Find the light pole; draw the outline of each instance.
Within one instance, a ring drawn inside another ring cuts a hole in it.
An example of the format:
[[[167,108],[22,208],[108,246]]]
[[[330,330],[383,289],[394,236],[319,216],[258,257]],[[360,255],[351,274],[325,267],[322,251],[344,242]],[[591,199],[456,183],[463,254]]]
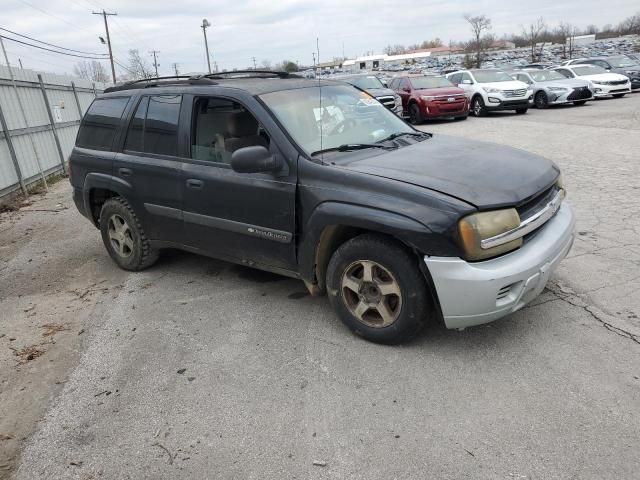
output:
[[[207,36],[206,32],[206,28],[210,27],[211,25],[209,21],[205,18],[202,23],[201,27],[203,30],[205,45],[208,69],[209,74],[213,73],[212,72],[211,69],[210,58],[209,53]]]

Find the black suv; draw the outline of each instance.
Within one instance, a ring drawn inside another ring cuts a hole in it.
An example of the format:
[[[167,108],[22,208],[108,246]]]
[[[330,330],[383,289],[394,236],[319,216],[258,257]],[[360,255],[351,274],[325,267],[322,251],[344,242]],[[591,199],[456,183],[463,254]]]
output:
[[[72,192],[78,210],[99,228],[108,253],[121,268],[138,271],[153,264],[162,248],[178,248],[302,279],[312,295],[326,293],[343,322],[359,335],[376,342],[397,343],[414,336],[429,319],[443,319],[446,327],[459,329],[495,320],[522,307],[541,292],[555,266],[569,252],[573,239],[573,216],[566,202],[558,168],[549,160],[512,148],[423,133],[404,122],[368,94],[345,83],[304,79],[284,74],[252,72],[145,81],[111,88],[93,102],[83,119],[70,160]]]

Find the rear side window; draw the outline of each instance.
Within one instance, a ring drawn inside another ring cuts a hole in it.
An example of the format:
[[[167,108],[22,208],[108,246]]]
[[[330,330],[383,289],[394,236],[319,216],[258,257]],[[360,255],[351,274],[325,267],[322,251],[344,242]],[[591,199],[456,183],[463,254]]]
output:
[[[80,147],[104,151],[108,151],[112,150],[114,141],[120,121],[130,97],[110,97],[108,98],[101,98],[94,100],[84,117],[77,136],[76,145]]]
[[[125,144],[125,150],[172,156],[178,156],[178,130],[181,102],[181,95],[160,95],[143,97],[138,106],[129,127]]]

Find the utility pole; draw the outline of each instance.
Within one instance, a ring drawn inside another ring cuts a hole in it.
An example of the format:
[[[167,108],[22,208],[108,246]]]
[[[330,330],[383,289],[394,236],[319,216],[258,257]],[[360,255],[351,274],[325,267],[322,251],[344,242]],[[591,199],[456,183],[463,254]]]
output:
[[[160,76],[159,75],[158,72],[158,68],[159,64],[157,62],[157,57],[156,55],[161,52],[155,50],[153,50],[148,53],[151,53],[153,55],[154,61],[153,65],[154,65],[156,77]]]
[[[178,63],[172,63],[172,66],[174,70],[176,77],[178,77],[179,76]]]
[[[254,57],[256,56],[252,57],[254,68],[255,71],[257,68],[256,61],[256,57]]]
[[[315,52],[312,52],[313,60],[313,65],[315,69],[316,60],[315,53]]]
[[[105,27],[110,60],[112,75],[113,83],[116,84],[116,77],[113,57],[111,44],[107,18],[109,16],[116,16],[118,13],[109,13],[104,10],[101,12],[92,12],[92,14],[97,15],[103,15]]]
[[[212,73],[210,59],[206,29],[207,28],[211,26],[210,22],[205,18],[202,23],[201,27],[203,30],[205,44],[206,58],[207,58],[208,72],[210,74]]]
[[[22,62],[20,58],[18,58],[18,60],[21,70],[25,69],[24,68]]]

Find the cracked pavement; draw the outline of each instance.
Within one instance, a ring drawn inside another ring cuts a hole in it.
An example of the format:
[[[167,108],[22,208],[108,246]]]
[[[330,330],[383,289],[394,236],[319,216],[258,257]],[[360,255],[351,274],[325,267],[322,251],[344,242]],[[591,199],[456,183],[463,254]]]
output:
[[[27,240],[0,250],[0,307],[12,317],[2,319],[2,330],[23,335],[47,322],[51,312],[70,323],[70,330],[56,333],[56,344],[19,370],[33,380],[25,392],[9,386],[18,376],[8,372],[0,393],[3,430],[24,422],[6,420],[18,406],[33,405],[30,418],[41,419],[26,442],[16,479],[136,479],[140,478],[311,479],[635,479],[640,471],[640,346],[640,275],[640,181],[640,93],[622,99],[591,102],[586,107],[531,111],[526,115],[498,114],[487,118],[423,125],[422,130],[507,144],[547,156],[561,165],[579,231],[572,252],[552,276],[548,289],[529,306],[503,320],[457,333],[432,324],[417,341],[398,347],[375,346],[352,336],[335,317],[325,298],[309,298],[300,282],[180,252],[166,252],[155,267],[135,275],[120,271],[109,261],[95,229],[71,208],[55,214],[55,223],[46,212],[26,214],[0,229],[0,240],[13,233],[20,239],[27,225],[35,230]],[[50,194],[72,207],[66,182]],[[47,244],[47,261],[24,263]],[[56,387],[35,386],[35,377],[61,381]],[[86,306],[65,318],[65,307]],[[62,362],[54,377],[45,367]],[[77,354],[61,358],[64,346]]]

